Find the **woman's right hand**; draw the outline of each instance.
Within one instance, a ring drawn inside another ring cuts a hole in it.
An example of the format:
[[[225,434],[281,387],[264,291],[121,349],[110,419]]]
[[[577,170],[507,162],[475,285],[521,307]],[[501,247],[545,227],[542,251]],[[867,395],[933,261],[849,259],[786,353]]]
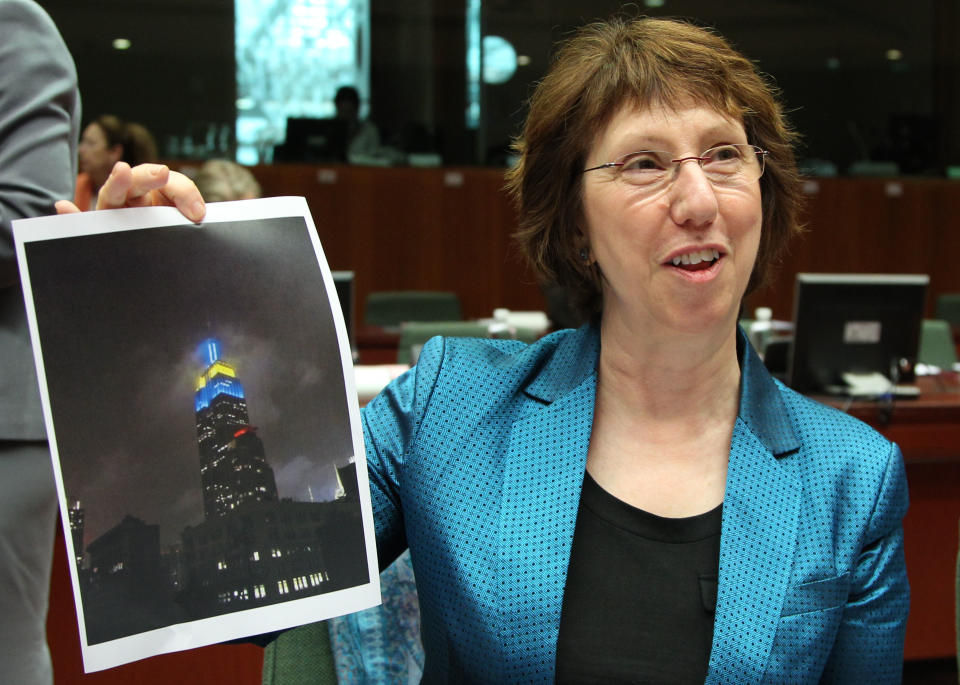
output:
[[[186,176],[163,165],[155,164],[142,164],[132,168],[124,162],[117,162],[109,177],[99,191],[96,210],[130,207],[157,206],[174,206],[188,219],[195,222],[201,222],[205,214],[205,204],[201,195],[195,184]],[[61,200],[56,203],[57,214],[76,213],[80,211],[71,201]]]

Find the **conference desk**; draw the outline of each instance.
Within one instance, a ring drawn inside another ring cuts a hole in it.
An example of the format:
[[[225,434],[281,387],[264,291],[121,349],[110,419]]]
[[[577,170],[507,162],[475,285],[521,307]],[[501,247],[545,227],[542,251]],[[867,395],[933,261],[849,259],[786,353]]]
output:
[[[397,361],[400,336],[400,329],[387,329],[377,326],[356,326],[355,335],[355,340],[360,364],[370,365],[395,363]]]

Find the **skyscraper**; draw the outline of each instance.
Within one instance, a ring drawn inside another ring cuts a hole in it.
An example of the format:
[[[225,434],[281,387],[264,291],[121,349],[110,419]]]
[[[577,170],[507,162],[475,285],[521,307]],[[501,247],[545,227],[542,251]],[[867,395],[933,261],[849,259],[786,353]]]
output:
[[[309,502],[279,499],[273,471],[266,459],[263,443],[250,423],[244,389],[231,365],[222,358],[219,340],[207,339],[198,348],[205,368],[196,383],[195,408],[205,515],[204,522],[185,528],[182,533],[177,602],[193,618],[206,617],[351,587],[369,581],[355,464],[337,471],[344,494],[335,501]]]
[[[222,359],[220,341],[211,337],[202,343],[197,351],[205,367],[197,381],[195,397],[196,422],[205,519],[221,516],[248,502],[262,502],[277,501],[278,497],[274,474],[266,459],[263,444],[250,422],[243,386],[237,378],[234,368]]]

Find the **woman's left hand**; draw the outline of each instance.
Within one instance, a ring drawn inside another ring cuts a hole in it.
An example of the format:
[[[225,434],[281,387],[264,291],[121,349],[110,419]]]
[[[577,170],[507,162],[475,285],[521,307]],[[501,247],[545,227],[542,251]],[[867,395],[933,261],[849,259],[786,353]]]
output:
[[[205,205],[201,195],[195,184],[186,176],[163,165],[155,164],[142,164],[132,168],[124,162],[117,162],[109,177],[99,191],[96,210],[129,207],[156,206],[175,206],[187,219],[199,223],[205,215]],[[61,200],[56,203],[57,214],[76,213],[80,211],[71,201]]]

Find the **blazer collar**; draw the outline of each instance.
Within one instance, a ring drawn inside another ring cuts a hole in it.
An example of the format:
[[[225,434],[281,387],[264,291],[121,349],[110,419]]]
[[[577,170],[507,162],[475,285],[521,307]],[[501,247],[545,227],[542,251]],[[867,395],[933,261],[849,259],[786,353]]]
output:
[[[772,454],[779,457],[799,449],[800,443],[795,433],[778,386],[751,345],[747,341],[744,331],[738,327],[737,342],[737,352],[741,367],[741,380],[739,417],[749,429]]]
[[[596,373],[597,364],[600,348],[599,329],[595,326],[587,324],[575,330],[559,333],[562,337],[556,348],[540,371],[525,388],[525,392],[530,396],[545,403],[551,403],[579,386],[587,377]]]
[[[797,450],[800,446],[777,385],[764,366],[762,361],[749,343],[743,330],[738,327],[737,338],[737,353],[741,366],[741,380],[739,416],[746,426],[772,454],[779,457]],[[595,373],[600,350],[599,327],[588,324],[566,334],[542,369],[525,388],[526,393],[535,399],[549,404],[581,385],[585,378]]]

